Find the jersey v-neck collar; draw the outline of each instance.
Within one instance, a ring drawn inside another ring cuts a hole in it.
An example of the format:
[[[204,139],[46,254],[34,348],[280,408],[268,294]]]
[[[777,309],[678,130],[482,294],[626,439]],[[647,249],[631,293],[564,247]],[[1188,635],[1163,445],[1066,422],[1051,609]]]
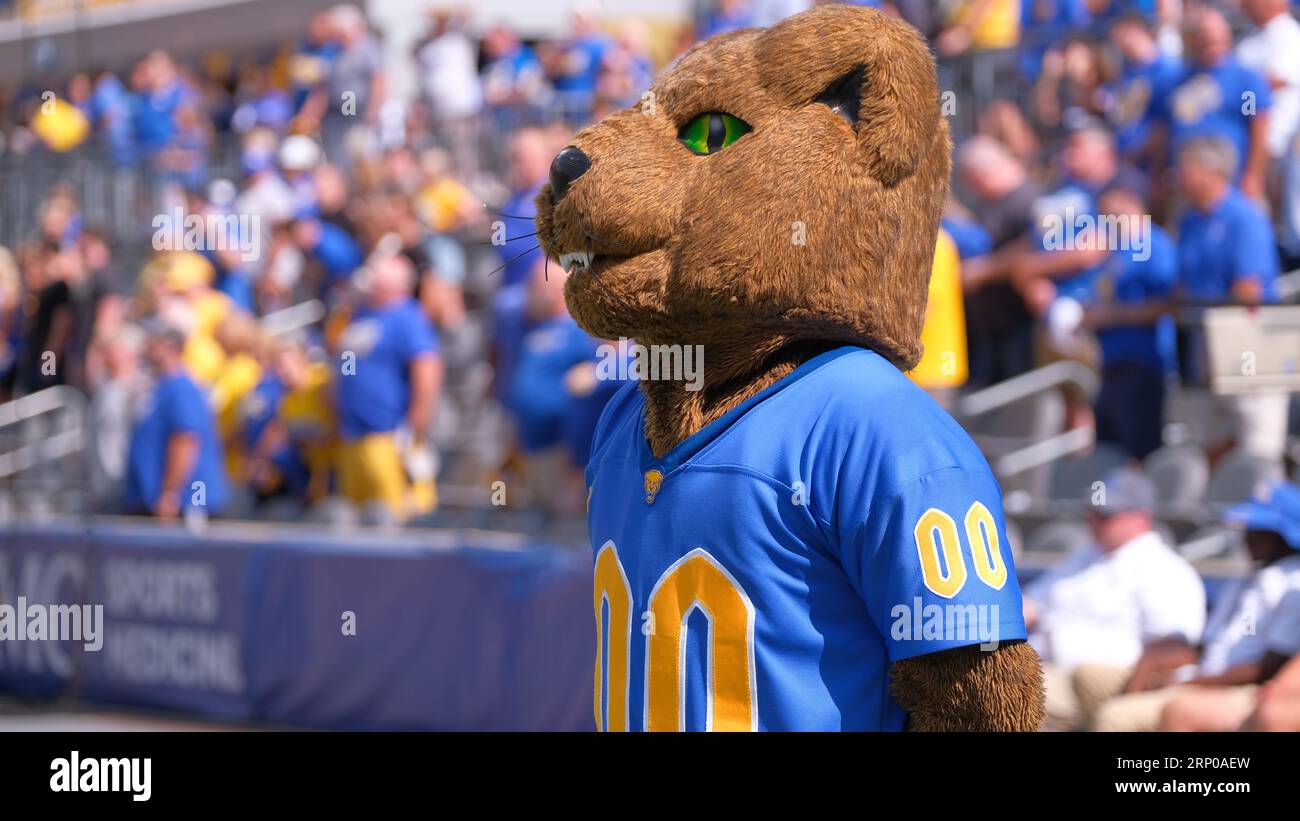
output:
[[[645,435],[645,403],[641,405],[638,422],[639,461],[642,474],[655,469],[664,478],[684,465],[703,450],[718,439],[754,407],[779,392],[791,386],[822,367],[846,355],[867,349],[851,345],[845,345],[819,354],[796,367],[791,373],[749,398],[680,443],[662,458],[656,459]]]

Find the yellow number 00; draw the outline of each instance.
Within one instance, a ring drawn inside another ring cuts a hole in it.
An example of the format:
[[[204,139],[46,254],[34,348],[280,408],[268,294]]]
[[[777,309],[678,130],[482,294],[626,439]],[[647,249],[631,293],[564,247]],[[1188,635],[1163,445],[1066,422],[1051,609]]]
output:
[[[751,731],[757,728],[757,705],[754,672],[754,607],[736,580],[707,551],[695,548],[667,569],[653,588],[646,607],[645,729],[652,731],[685,729],[685,673],[681,664],[688,617],[698,608],[709,621],[706,729],[724,731]],[[596,557],[593,601],[597,626],[594,709],[597,730],[627,731],[628,711],[632,593],[613,542],[606,542]],[[607,686],[607,709],[602,709],[602,684]],[[605,613],[608,608],[608,653],[606,658]]]
[[[923,581],[928,589],[944,598],[952,598],[963,588],[967,580],[967,572],[956,522],[946,512],[931,507],[919,519],[914,529],[914,535],[921,567]],[[991,513],[983,503],[977,501],[970,506],[964,518],[964,527],[976,574],[985,584],[996,590],[1002,589],[1009,573],[1001,555],[996,523]]]

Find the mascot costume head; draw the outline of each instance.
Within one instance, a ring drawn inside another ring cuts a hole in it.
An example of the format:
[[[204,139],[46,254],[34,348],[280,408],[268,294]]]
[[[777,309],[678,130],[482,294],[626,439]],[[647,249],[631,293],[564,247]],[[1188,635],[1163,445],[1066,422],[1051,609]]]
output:
[[[654,457],[663,455],[821,353],[847,345],[870,349],[904,372],[918,363],[932,257],[949,175],[951,146],[931,55],[915,29],[887,15],[854,6],[821,6],[764,29],[732,31],[696,45],[666,70],[639,103],[580,131],[553,161],[550,180],[538,196],[537,234],[547,255],[570,272],[564,289],[571,314],[584,329],[601,338],[632,338],[642,345],[701,345],[704,353],[704,390],[688,390],[682,382],[643,382],[644,437]],[[1042,718],[1038,660],[1024,643],[1010,642],[992,652],[963,648],[921,656],[891,667],[893,696],[907,711],[913,729],[1028,729]],[[973,692],[998,696],[975,704]]]

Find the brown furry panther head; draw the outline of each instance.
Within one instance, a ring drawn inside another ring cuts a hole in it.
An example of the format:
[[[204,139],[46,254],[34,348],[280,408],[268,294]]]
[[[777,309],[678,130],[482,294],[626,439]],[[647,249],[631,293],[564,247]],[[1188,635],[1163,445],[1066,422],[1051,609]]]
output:
[[[600,337],[633,337],[646,344],[715,344],[764,352],[801,339],[846,342],[872,347],[906,370],[918,360],[929,273],[949,170],[950,142],[940,103],[934,63],[921,37],[905,23],[871,10],[847,6],[821,6],[766,28],[734,31],[698,44],[667,69],[640,103],[582,130],[556,158],[537,200],[539,237],[546,254],[570,271],[565,293],[572,316],[587,330]]]

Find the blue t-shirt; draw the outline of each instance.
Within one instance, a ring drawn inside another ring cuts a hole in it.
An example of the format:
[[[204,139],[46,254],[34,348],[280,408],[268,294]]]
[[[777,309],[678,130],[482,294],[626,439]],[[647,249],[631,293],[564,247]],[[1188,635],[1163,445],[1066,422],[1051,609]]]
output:
[[[342,228],[327,220],[319,220],[320,232],[316,245],[309,251],[320,262],[331,283],[347,279],[364,261],[364,254],[359,244]]]
[[[1236,148],[1238,160],[1238,178],[1242,173],[1248,153],[1250,125],[1256,114],[1266,112],[1272,105],[1270,84],[1263,76],[1230,57],[1211,69],[1191,65],[1186,69],[1181,81],[1165,100],[1161,116],[1170,123],[1173,155],[1191,138],[1208,136],[1226,139]]]
[[[973,220],[960,216],[944,216],[941,221],[941,226],[950,236],[956,246],[960,260],[983,256],[993,251],[993,238],[986,228]]]
[[[212,410],[207,398],[195,382],[184,371],[161,377],[155,386],[150,401],[133,429],[129,447],[126,489],[128,507],[139,509],[151,508],[162,491],[168,444],[173,435],[193,434],[198,436],[200,445],[197,459],[192,473],[181,490],[182,510],[192,507],[196,497],[195,482],[202,482],[203,509],[210,513],[219,513],[226,505],[228,492],[221,444],[216,433]]]
[[[1174,57],[1162,54],[1147,64],[1126,63],[1116,81],[1107,87],[1106,119],[1115,130],[1116,144],[1122,153],[1139,150],[1145,146],[1150,137],[1152,121],[1157,114],[1165,109],[1168,96],[1183,78],[1185,69],[1181,61]]]
[[[176,113],[188,95],[188,90],[182,81],[176,80],[165,88],[136,94],[134,98],[134,120],[136,137],[141,145],[148,151],[155,151],[171,143],[177,133]]]
[[[1028,0],[1021,4],[1021,42],[1017,58],[1020,75],[1027,77],[1036,77],[1041,73],[1043,57],[1048,49],[1063,44],[1071,34],[1087,30],[1093,21],[1086,0]]]
[[[1275,300],[1279,264],[1273,228],[1264,213],[1244,195],[1233,188],[1209,214],[1189,208],[1180,219],[1178,232],[1179,283],[1190,301],[1210,303],[1228,301],[1233,283],[1243,276],[1254,276],[1260,280],[1267,301]]]
[[[611,400],[598,426],[586,477],[589,488],[588,530],[596,557],[594,603],[598,629],[595,706],[598,726],[607,729],[901,730],[907,717],[887,691],[891,663],[950,648],[1025,638],[1021,597],[1005,532],[1000,490],[982,455],[961,427],[924,392],[875,352],[847,345],[817,356],[680,444],[664,458],[654,458],[644,438],[644,396],[632,382]]]
[[[1068,181],[1056,190],[1039,197],[1034,203],[1032,232],[1037,249],[1047,252],[1074,249],[1087,245],[1084,227],[1098,216],[1097,191],[1092,187],[1078,181]],[[1090,299],[1092,282],[1097,268],[1089,267],[1055,279],[1058,296],[1073,298],[1085,303]]]
[[[591,34],[569,43],[565,48],[565,69],[555,77],[553,83],[555,90],[562,93],[594,94],[603,60],[610,47],[610,42],[603,34]]]
[[[560,443],[563,434],[564,418],[570,407],[570,396],[564,384],[566,374],[574,365],[595,359],[597,342],[567,316],[541,323],[524,337],[520,357],[514,375],[509,404],[518,424],[521,443],[525,451],[535,451]]]
[[[524,339],[537,323],[528,317],[528,288],[525,283],[503,286],[493,297],[491,306],[492,316],[492,340],[494,352],[494,371],[493,394],[503,405],[509,403],[514,387],[514,377],[523,351]]]
[[[536,209],[535,200],[541,185],[517,193],[505,204],[503,214],[496,217],[504,223],[505,242],[496,247],[503,264],[502,271],[495,275],[502,277],[505,286],[526,282],[534,267],[543,255],[534,235],[538,229],[535,223]]]
[[[342,370],[338,383],[340,433],[345,440],[355,440],[372,433],[394,432],[404,421],[410,403],[410,367],[415,358],[441,350],[432,324],[415,301],[409,299],[381,310],[364,308],[355,315],[342,336]]]
[[[1100,267],[1094,279],[1097,300],[1122,305],[1138,305],[1167,298],[1178,276],[1177,248],[1171,238],[1159,227],[1152,225],[1149,239],[1149,255],[1122,250],[1114,251]],[[1100,330],[1097,334],[1104,366],[1121,362],[1136,362],[1162,371],[1169,362],[1172,331],[1171,317],[1166,316],[1152,326],[1115,326]]]

